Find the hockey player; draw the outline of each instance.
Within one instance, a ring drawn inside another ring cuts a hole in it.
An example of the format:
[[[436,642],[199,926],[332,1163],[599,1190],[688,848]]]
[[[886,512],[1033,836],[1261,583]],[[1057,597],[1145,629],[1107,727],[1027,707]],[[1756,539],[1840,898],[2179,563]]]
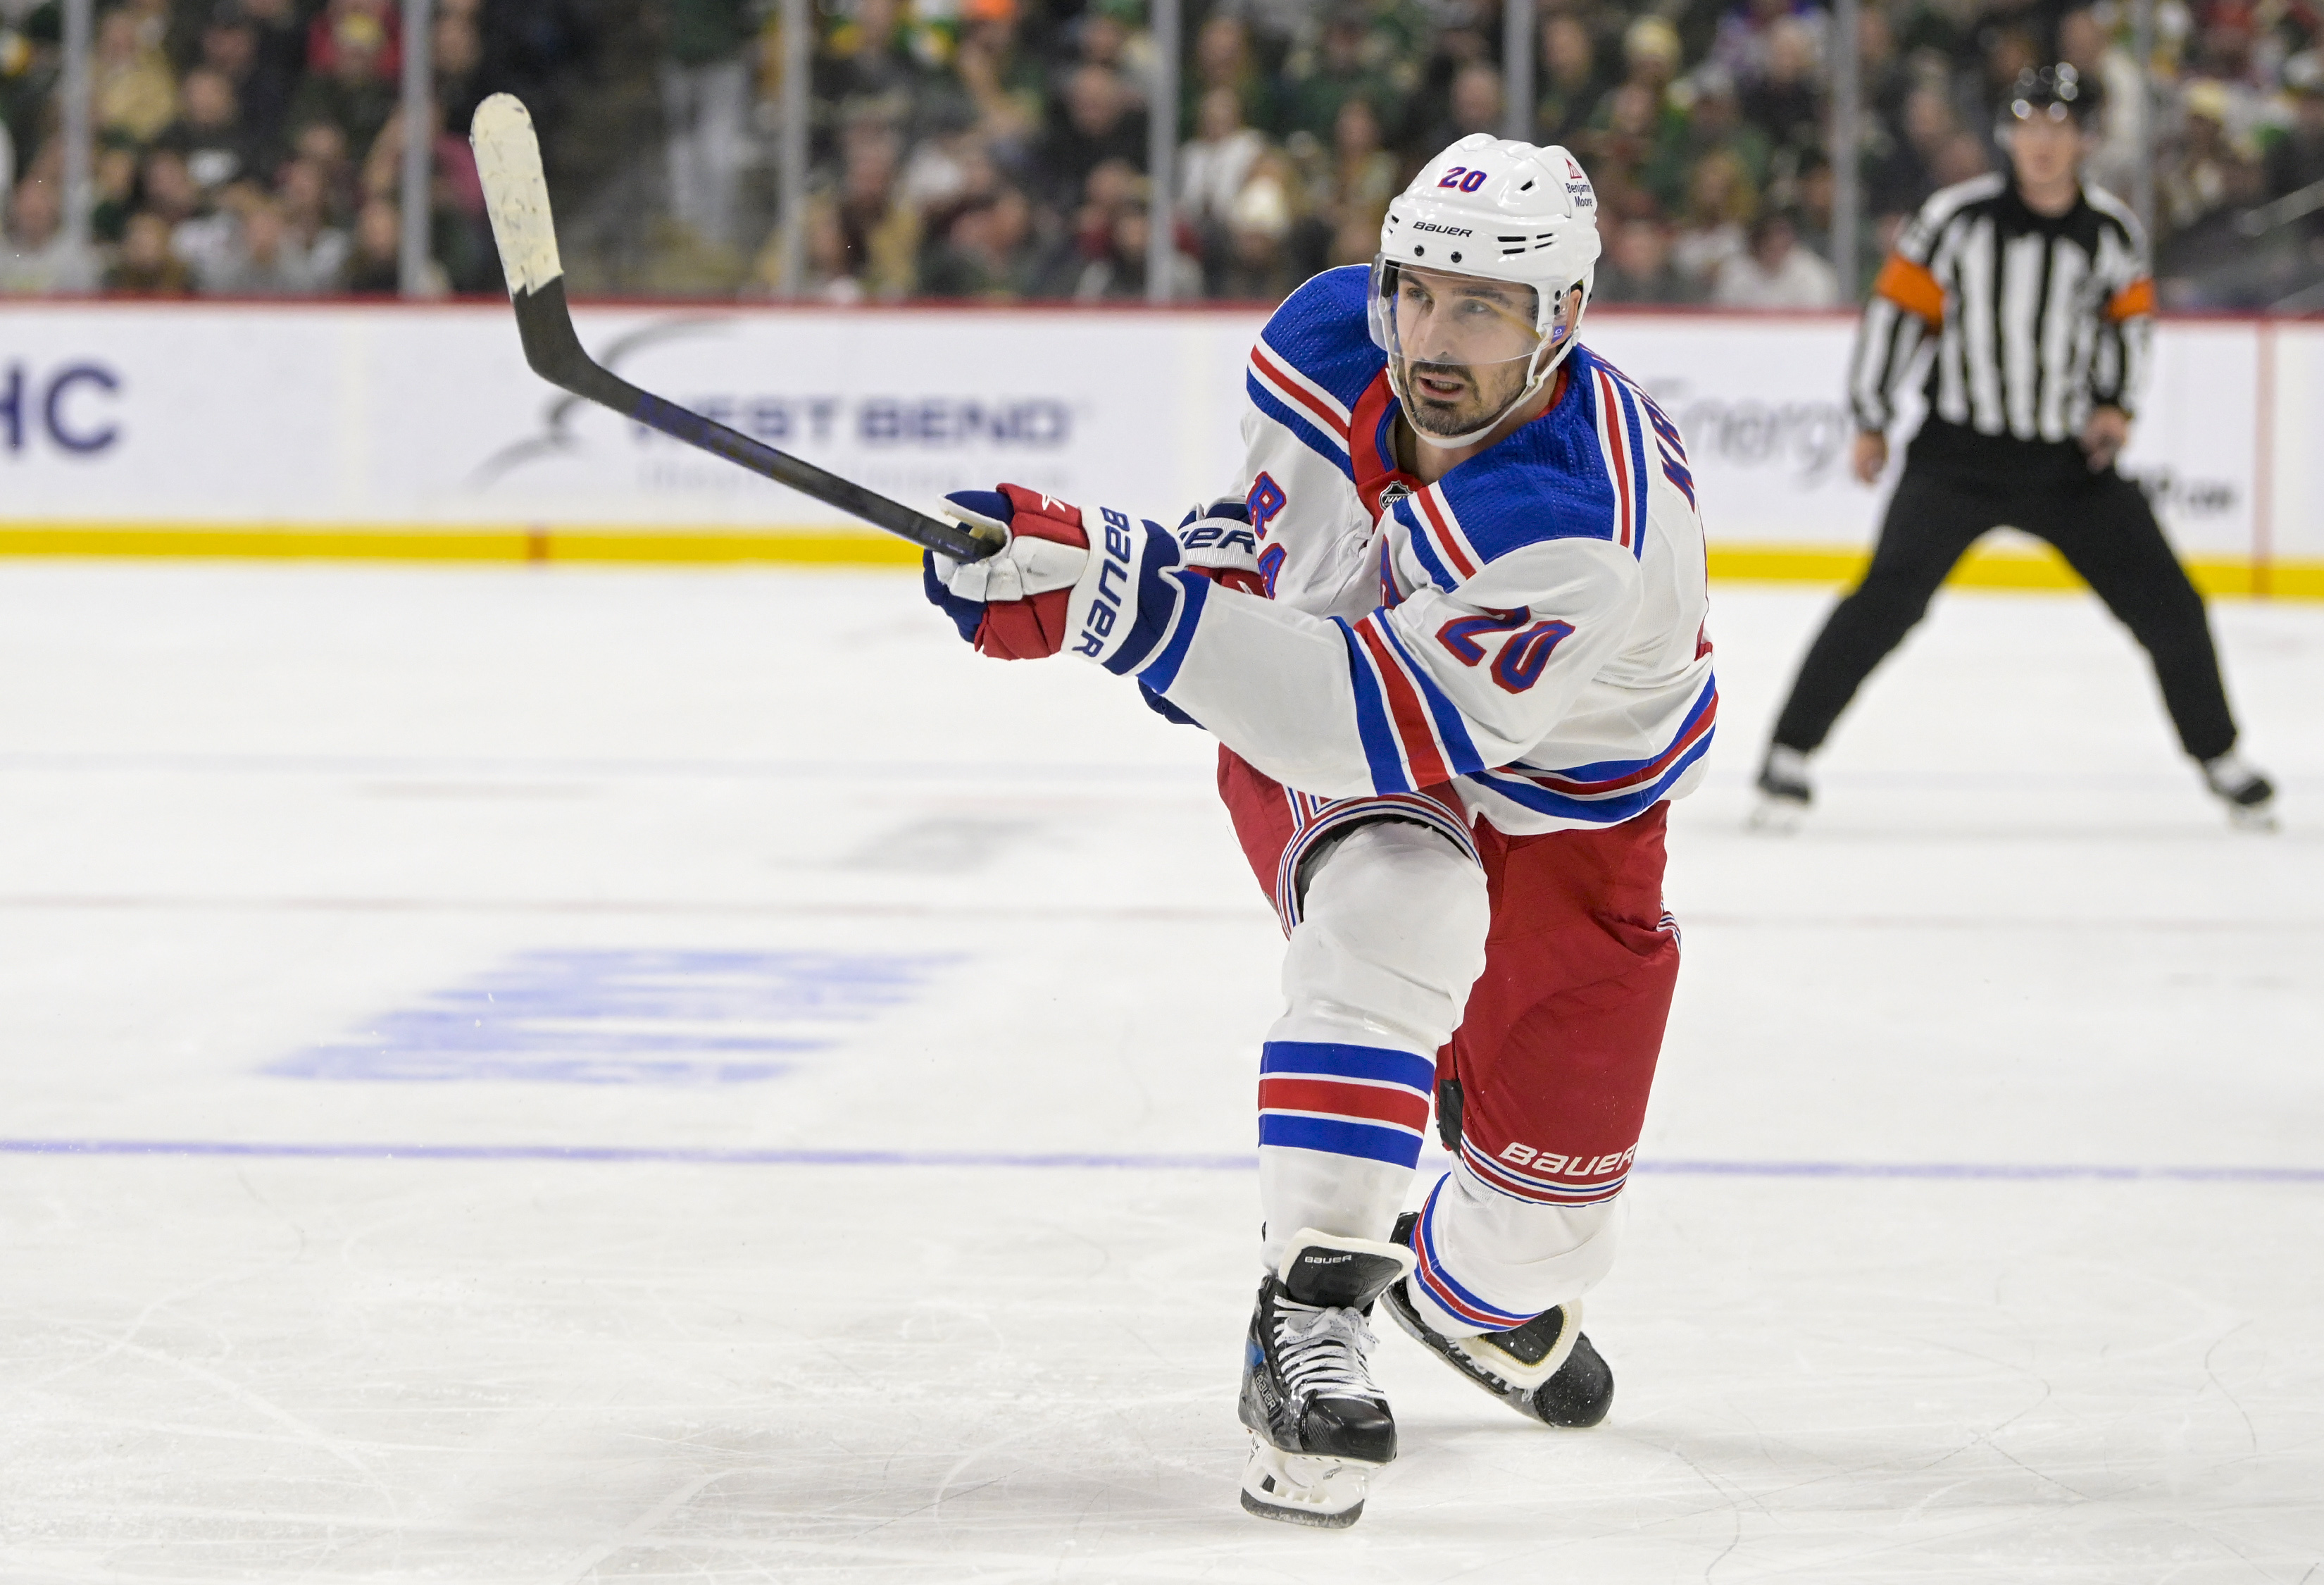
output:
[[[2011,170],[1941,190],[1926,202],[1880,272],[1861,323],[1849,385],[1857,424],[1853,469],[1868,485],[1884,470],[1895,395],[1933,341],[1925,378],[1928,415],[1916,432],[1864,579],[1833,611],[1803,662],[1762,766],[1753,824],[1783,830],[1796,827],[1812,798],[1808,763],[1866,677],[1918,621],[1950,569],[1987,530],[2009,524],[2051,542],[2148,652],[2182,746],[2237,826],[2273,829],[2273,784],[2242,758],[2201,598],[2177,561],[2139,487],[2115,469],[2139,397],[2154,298],[2141,232],[2133,213],[2114,196],[2080,182],[2091,95],[2070,64],[2024,71],[2002,109],[1997,136],[2010,154]]]
[[[1581,1330],[1581,1297],[1606,1274],[1678,965],[1678,933],[1661,900],[1666,804],[1696,783],[1715,719],[1702,536],[1680,434],[1642,391],[1579,342],[1599,247],[1593,189],[1567,152],[1471,134],[1433,160],[1388,210],[1374,264],[1328,271],[1297,291],[1270,320],[1249,361],[1240,496],[1168,531],[1120,511],[1084,511],[1015,487],[952,497],[962,518],[1008,542],[986,562],[929,561],[928,591],[983,652],[1016,659],[1068,651],[1139,681],[1157,707],[1222,740],[1220,783],[1241,843],[1287,934],[1283,1014],[1266,1036],[1259,1080],[1262,1278],[1250,1330],[1239,1412],[1255,1436],[1241,1500],[1256,1515],[1328,1526],[1357,1519],[1370,1470],[1396,1456],[1395,1420],[1368,1367],[1374,1305],[1474,1383],[1539,1423],[1586,1427],[1607,1413],[1612,1376]],[[1432,1100],[1454,1166],[1405,1215]]]

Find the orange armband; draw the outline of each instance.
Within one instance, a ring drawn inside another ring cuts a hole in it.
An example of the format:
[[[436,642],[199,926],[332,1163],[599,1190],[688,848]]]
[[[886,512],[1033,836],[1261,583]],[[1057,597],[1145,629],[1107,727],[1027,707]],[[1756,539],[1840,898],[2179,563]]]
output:
[[[1934,325],[1942,324],[1945,310],[1945,292],[1930,269],[1892,252],[1873,285],[1875,293]]]
[[[2155,306],[2154,286],[2152,278],[2142,276],[2125,286],[2109,300],[2106,311],[2107,320],[2118,323],[2130,318],[2153,315]]]

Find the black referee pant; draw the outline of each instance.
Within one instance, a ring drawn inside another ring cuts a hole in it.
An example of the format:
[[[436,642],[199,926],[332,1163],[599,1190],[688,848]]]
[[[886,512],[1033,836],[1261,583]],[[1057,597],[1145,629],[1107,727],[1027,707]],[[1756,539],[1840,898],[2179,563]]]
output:
[[[2148,653],[2182,746],[2198,761],[2225,754],[2236,738],[2203,604],[2169,546],[2140,488],[2111,468],[2085,479],[2044,487],[1992,489],[1950,472],[1914,467],[1909,459],[1881,528],[1874,557],[1860,584],[1836,607],[1806,655],[1774,733],[1774,743],[1805,753],[1818,748],[1868,674],[1904,638],[1951,569],[1982,534],[2004,524],[2033,534],[2053,545]]]

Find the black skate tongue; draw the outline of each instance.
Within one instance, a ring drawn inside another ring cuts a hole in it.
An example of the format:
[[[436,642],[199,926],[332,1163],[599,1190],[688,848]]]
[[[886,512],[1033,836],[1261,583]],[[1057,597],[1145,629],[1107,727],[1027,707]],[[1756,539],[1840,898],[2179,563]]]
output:
[[[1364,1308],[1404,1274],[1405,1264],[1394,1256],[1320,1243],[1310,1243],[1300,1248],[1288,1263],[1283,1283],[1291,1298],[1299,1302],[1319,1306]]]

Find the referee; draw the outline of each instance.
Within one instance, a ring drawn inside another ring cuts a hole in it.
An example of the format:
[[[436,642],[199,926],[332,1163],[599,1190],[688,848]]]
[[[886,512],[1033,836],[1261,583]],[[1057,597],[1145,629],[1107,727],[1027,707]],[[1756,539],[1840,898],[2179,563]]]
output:
[[[1869,672],[1904,639],[1954,564],[1988,529],[2010,524],[2051,542],[2149,653],[2179,738],[2236,824],[2272,830],[2273,788],[2233,752],[2236,737],[2202,602],[2173,555],[2141,490],[2116,470],[2147,359],[2153,293],[2138,224],[2121,201],[2078,180],[2090,89],[2064,64],[2022,73],[2003,112],[1999,134],[2011,157],[2011,176],[1988,175],[1936,192],[1904,229],[1879,276],[1861,323],[1850,378],[1856,477],[1872,484],[1885,468],[1894,396],[1926,344],[1935,343],[1925,382],[1927,416],[1914,438],[1864,579],[1834,610],[1802,663],[1757,782],[1763,797],[1754,824],[1794,827],[1812,797],[1806,765]]]

